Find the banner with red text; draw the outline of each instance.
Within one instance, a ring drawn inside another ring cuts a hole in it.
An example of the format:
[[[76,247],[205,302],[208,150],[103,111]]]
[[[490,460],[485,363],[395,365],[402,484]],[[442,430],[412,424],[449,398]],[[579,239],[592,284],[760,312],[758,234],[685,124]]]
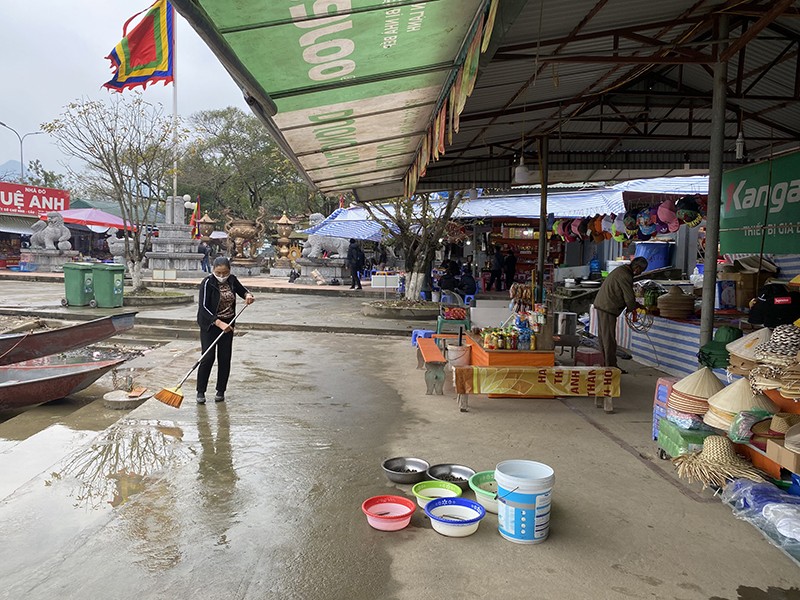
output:
[[[6,213],[36,216],[52,211],[60,211],[69,209],[70,201],[70,193],[65,190],[4,182],[0,182],[0,213]]]

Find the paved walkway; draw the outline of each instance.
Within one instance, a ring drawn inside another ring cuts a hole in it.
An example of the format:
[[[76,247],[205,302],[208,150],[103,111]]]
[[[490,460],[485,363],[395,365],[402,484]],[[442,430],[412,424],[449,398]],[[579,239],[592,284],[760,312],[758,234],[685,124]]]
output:
[[[657,459],[650,435],[652,394],[658,371],[628,363],[617,414],[607,416],[588,399],[540,400],[470,398],[471,413],[459,413],[451,389],[442,396],[427,396],[408,339],[384,336],[253,330],[235,340],[232,378],[226,403],[197,406],[190,395],[179,410],[151,400],[118,421],[89,400],[110,388],[104,380],[78,395],[76,409],[64,420],[21,432],[29,412],[0,425],[0,521],[4,528],[0,553],[0,599],[155,598],[346,600],[416,600],[427,597],[537,599],[795,599],[800,582],[799,568],[707,492],[676,479],[670,464]],[[551,538],[537,546],[515,545],[498,536],[496,515],[488,515],[475,535],[459,540],[436,534],[420,509],[409,527],[397,533],[378,532],[368,527],[359,505],[368,497],[385,493],[409,495],[409,487],[388,483],[379,466],[387,457],[411,455],[433,462],[458,462],[483,471],[508,458],[540,459],[556,471]],[[155,389],[174,384],[197,358],[197,342],[178,339],[130,362],[137,381]],[[51,307],[61,290],[33,286],[13,291],[18,306]],[[282,319],[299,324],[320,319],[304,316],[307,298],[295,297],[295,315],[286,305]],[[0,288],[0,308],[13,309],[5,281]],[[269,308],[273,298],[266,294],[254,306]],[[321,315],[338,323],[342,314]]]

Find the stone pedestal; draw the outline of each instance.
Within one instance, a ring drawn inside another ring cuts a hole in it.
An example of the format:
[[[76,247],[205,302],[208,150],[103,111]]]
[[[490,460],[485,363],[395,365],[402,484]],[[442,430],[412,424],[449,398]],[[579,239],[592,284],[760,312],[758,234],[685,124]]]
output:
[[[270,270],[269,276],[275,278],[288,279],[293,269],[291,267],[287,268],[277,267],[271,267]]]
[[[176,270],[178,277],[197,277],[203,275],[201,264],[203,256],[198,250],[199,241],[192,237],[192,227],[183,223],[183,198],[174,199],[170,197],[167,201],[167,223],[158,223],[159,236],[151,238],[153,250],[147,253],[148,263],[148,269],[144,272],[151,275],[153,270]]]
[[[236,259],[231,262],[231,273],[235,275],[239,278],[256,277],[261,275],[261,269],[256,260],[252,259]]]
[[[312,271],[317,270],[324,279],[329,282],[331,279],[336,278],[342,282],[349,281],[349,269],[346,265],[346,260],[337,258],[325,259],[298,258],[296,264],[300,270],[301,276],[294,282],[302,284],[308,284],[315,285],[318,281],[312,276]]]
[[[65,263],[72,262],[80,253],[74,250],[59,250],[36,248],[22,250],[20,257],[20,263],[27,263],[35,266],[37,272],[61,272]]]

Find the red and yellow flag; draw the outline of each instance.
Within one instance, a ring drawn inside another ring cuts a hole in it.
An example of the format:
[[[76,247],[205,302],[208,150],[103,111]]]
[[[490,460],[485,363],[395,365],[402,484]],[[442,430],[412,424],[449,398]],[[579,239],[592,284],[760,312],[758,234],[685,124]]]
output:
[[[140,22],[128,32],[128,27],[134,19],[145,11],[138,13],[129,19],[123,26],[123,37],[107,57],[112,63],[113,78],[103,86],[119,92],[139,86],[146,87],[148,83],[159,81],[167,83],[174,81],[174,9],[168,0],[157,0],[147,10]]]

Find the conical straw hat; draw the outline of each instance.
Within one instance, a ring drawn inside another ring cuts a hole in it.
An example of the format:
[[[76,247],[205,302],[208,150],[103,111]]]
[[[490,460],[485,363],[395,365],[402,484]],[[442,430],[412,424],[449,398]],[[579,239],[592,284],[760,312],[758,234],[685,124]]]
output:
[[[747,379],[741,378],[712,396],[708,399],[709,405],[726,412],[736,414],[743,411],[755,409],[762,409],[774,414],[779,412],[779,408],[774,404],[765,396],[761,394],[755,395],[753,394]]]
[[[756,361],[755,354],[755,347],[760,344],[768,342],[771,335],[769,328],[762,328],[727,344],[726,348],[730,354],[752,361]]]
[[[723,389],[725,386],[713,373],[709,368],[703,367],[694,373],[684,378],[673,385],[673,389],[688,395],[703,399],[707,399]]]

